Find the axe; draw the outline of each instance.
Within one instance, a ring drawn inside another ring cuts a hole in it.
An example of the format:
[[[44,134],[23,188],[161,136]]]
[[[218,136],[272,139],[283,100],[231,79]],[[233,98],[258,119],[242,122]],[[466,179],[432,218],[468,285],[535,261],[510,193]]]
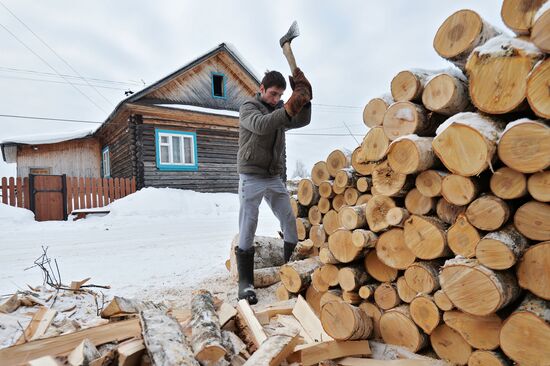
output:
[[[280,45],[291,69],[291,72],[293,75],[297,67],[296,63],[291,47],[291,43],[294,38],[298,37],[300,33],[299,30],[298,25],[295,20],[290,27],[288,31],[280,40]]]

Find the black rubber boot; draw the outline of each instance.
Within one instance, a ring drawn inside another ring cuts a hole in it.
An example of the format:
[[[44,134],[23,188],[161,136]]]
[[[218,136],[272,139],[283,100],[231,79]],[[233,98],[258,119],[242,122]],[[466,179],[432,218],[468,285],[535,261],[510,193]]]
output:
[[[253,246],[247,250],[243,250],[236,246],[235,251],[237,261],[237,265],[239,280],[238,300],[245,299],[252,305],[258,302],[253,284],[254,272],[254,254],[255,250]]]
[[[285,263],[289,262],[291,256],[296,246],[296,243],[292,243],[284,241],[284,257]]]

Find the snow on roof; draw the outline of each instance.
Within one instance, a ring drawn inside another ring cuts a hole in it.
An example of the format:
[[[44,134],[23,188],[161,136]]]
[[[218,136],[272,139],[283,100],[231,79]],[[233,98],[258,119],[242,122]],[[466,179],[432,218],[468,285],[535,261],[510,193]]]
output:
[[[198,112],[218,115],[235,117],[239,118],[239,111],[227,110],[217,109],[202,107],[195,106],[191,105],[177,104],[154,104],[155,106],[169,108]]]
[[[6,138],[0,142],[0,144],[7,144],[11,143],[18,144],[45,144],[56,143],[91,136],[95,131],[98,128],[96,127],[84,129],[62,132],[23,135]]]

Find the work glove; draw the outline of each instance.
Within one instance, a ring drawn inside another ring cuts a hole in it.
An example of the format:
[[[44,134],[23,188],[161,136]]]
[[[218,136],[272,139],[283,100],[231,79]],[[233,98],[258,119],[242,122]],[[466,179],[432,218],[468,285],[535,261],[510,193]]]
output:
[[[285,110],[287,114],[291,117],[296,116],[300,112],[304,105],[308,103],[311,99],[310,98],[310,94],[306,87],[302,85],[297,85],[294,90],[291,96],[288,100],[284,105]]]
[[[310,101],[312,98],[312,88],[310,83],[303,73],[300,68],[296,68],[294,71],[293,76],[289,76],[289,80],[292,90],[296,90],[294,89],[299,86],[303,86],[308,90],[310,97]]]

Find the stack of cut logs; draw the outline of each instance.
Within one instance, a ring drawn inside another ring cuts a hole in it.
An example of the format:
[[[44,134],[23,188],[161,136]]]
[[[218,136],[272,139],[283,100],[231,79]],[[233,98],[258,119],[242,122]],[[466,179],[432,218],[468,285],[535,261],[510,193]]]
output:
[[[381,339],[386,343],[404,346],[413,352],[434,351],[441,358],[460,365],[508,365],[512,360],[523,365],[550,365],[550,186],[550,60],[544,52],[550,52],[550,1],[503,1],[502,19],[518,36],[507,36],[470,10],[461,10],[448,17],[439,28],[433,42],[436,52],[455,65],[451,69],[435,71],[412,69],[399,72],[390,83],[391,94],[370,100],[363,111],[364,122],[370,129],[359,147],[350,156],[338,150],[313,166],[310,179],[300,180],[297,195],[291,197],[302,247],[314,247],[314,256],[283,266],[280,274],[283,285],[278,292],[280,300],[306,290],[307,301],[319,315],[325,332],[336,340]]]

